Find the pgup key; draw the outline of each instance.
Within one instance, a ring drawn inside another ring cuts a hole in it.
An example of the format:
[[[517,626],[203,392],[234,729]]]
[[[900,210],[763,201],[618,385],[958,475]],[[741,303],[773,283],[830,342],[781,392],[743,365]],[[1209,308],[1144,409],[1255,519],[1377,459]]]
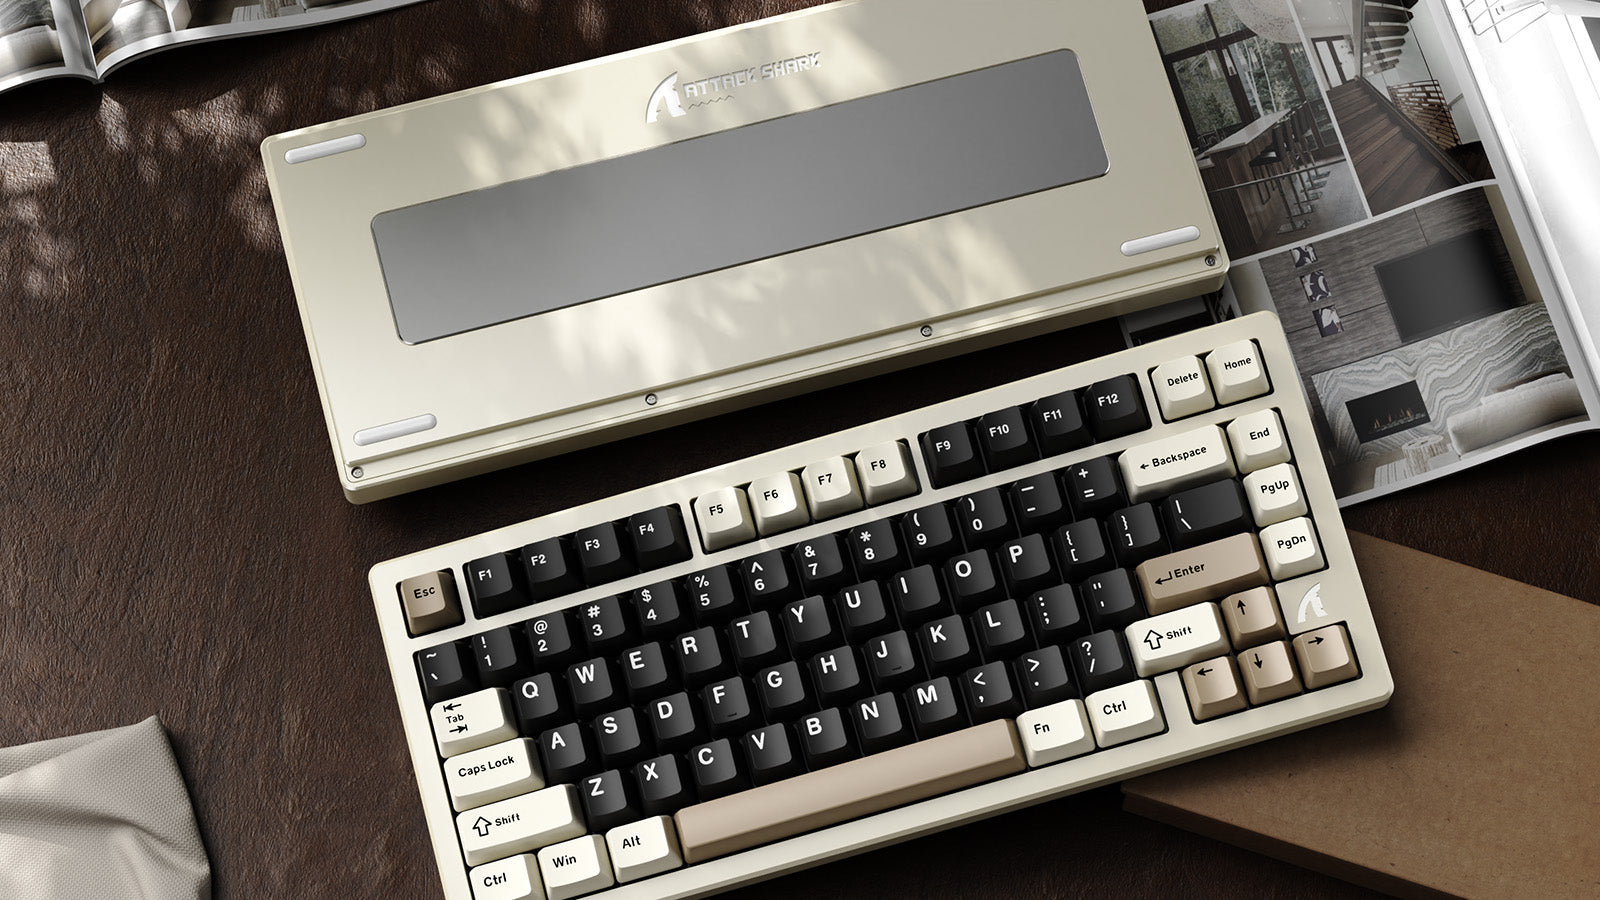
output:
[[[1129,500],[1133,503],[1202,483],[1235,476],[1237,471],[1230,455],[1226,438],[1221,428],[1212,424],[1131,448],[1120,456],[1119,463]]]

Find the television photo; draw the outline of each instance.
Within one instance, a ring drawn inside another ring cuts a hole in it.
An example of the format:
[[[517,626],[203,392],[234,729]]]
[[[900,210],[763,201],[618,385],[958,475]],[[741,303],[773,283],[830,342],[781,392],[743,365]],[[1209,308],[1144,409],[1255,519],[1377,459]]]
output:
[[[1488,232],[1480,229],[1431,245],[1419,251],[1375,266],[1375,270],[1403,344],[1437,335],[1474,320],[1517,307],[1517,298],[1497,268],[1495,247]]]

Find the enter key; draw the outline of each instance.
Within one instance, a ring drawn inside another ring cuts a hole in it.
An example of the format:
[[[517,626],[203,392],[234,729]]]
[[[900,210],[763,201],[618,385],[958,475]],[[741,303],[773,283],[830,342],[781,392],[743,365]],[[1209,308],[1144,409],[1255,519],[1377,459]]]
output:
[[[1192,548],[1152,559],[1138,565],[1136,572],[1149,612],[1157,615],[1198,603],[1218,599],[1232,593],[1268,583],[1268,573],[1257,538],[1251,533],[1241,533]]]

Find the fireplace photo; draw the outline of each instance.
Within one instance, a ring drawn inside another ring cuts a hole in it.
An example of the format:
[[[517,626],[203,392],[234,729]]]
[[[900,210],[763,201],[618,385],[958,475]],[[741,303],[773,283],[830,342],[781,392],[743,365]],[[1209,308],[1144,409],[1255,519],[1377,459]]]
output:
[[[1361,444],[1429,423],[1430,417],[1418,385],[1414,380],[1371,394],[1348,401],[1345,407]]]

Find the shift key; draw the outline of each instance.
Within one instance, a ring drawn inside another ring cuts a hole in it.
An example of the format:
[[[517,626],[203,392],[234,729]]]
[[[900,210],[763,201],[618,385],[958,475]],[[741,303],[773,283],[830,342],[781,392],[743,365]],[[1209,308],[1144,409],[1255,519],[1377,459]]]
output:
[[[1266,584],[1269,577],[1259,544],[1254,534],[1242,533],[1185,550],[1148,560],[1137,567],[1136,572],[1150,614],[1157,615],[1198,603],[1218,599],[1235,592]]]

